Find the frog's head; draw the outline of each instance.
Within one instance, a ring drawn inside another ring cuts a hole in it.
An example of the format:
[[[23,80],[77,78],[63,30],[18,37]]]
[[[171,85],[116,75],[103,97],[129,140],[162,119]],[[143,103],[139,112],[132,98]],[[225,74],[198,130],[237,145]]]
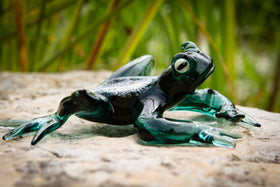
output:
[[[162,90],[170,96],[175,97],[179,94],[180,95],[184,94],[193,93],[196,88],[203,82],[207,79],[210,74],[214,71],[215,66],[214,66],[212,58],[200,50],[194,43],[190,42],[185,42],[181,47],[182,52],[175,55],[172,60],[171,64],[161,75],[159,79],[159,84]]]
[[[173,74],[174,78],[180,81],[187,83],[187,81],[190,85],[189,87],[193,89],[193,90],[201,84],[205,80],[211,75],[214,70],[215,66],[214,66],[212,58],[208,55],[200,50],[193,42],[188,41],[188,42],[183,43],[181,46],[181,51],[182,53],[177,54],[173,57],[171,65],[173,70]]]

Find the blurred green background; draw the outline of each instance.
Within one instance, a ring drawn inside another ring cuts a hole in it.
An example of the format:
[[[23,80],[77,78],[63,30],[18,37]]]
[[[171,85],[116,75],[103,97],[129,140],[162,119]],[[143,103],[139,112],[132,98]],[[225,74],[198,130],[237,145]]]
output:
[[[145,54],[150,54],[154,56],[156,63],[155,74],[159,74],[165,67],[169,65],[172,58],[179,50],[182,43],[189,40],[197,43],[200,48],[212,56],[216,67],[215,71],[201,87],[209,87],[217,90],[228,97],[237,104],[255,107],[280,113],[279,73],[280,67],[280,0],[263,1],[249,0],[160,0],[96,0],[92,1],[86,0],[0,0],[0,6],[0,71],[54,72],[81,69],[96,70],[105,69],[114,70],[130,60]]]

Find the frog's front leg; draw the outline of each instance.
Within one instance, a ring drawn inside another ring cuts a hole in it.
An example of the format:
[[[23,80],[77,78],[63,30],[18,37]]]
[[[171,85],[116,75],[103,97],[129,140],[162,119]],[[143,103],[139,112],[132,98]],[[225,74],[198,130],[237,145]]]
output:
[[[44,136],[62,126],[66,121],[72,114],[77,114],[85,112],[89,112],[95,110],[99,105],[100,101],[99,97],[85,90],[79,90],[75,92],[70,96],[65,98],[61,101],[56,113],[46,116],[33,119],[22,124],[19,124],[19,126],[3,136],[3,139],[6,140],[12,139],[16,137],[27,135],[32,133],[36,133],[35,134],[32,140],[31,144],[34,145],[40,141]],[[20,123],[23,120],[19,120]]]
[[[22,120],[16,120],[14,121],[18,121],[17,127],[8,133],[3,136],[3,140],[8,140],[13,139],[17,137],[27,136],[27,135],[36,133],[33,138],[31,144],[34,145],[40,140],[47,134],[55,130],[61,126],[67,119],[65,118],[63,119],[59,117],[57,113],[33,119],[31,120],[21,124]],[[5,124],[5,121],[1,122]],[[9,121],[6,122],[9,123]]]
[[[154,143],[158,143],[162,144],[169,143],[199,143],[197,142],[211,143],[217,146],[224,147],[228,147],[232,148],[236,145],[232,138],[241,138],[238,134],[233,133],[220,129],[204,125],[201,125],[195,122],[172,119],[163,118],[162,113],[158,109],[160,108],[154,99],[149,99],[144,102],[144,107],[142,113],[138,117],[135,122],[135,127],[141,139]]]
[[[178,104],[171,109],[170,108],[171,111],[182,110],[196,111],[199,112],[219,118],[224,118],[228,120],[233,122],[237,122],[241,121],[250,125],[259,127],[261,126],[258,122],[248,115],[236,108],[234,104],[227,98],[221,94],[217,91],[208,88],[206,89],[200,89],[196,90],[193,94],[188,95]]]

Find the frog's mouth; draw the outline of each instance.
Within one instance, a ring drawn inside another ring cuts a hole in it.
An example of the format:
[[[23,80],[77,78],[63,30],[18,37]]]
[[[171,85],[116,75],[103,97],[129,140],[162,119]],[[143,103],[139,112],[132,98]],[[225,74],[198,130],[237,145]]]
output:
[[[194,92],[196,88],[206,80],[213,72],[215,68],[215,65],[212,63],[200,77],[194,84],[196,86],[193,88],[193,92]]]
[[[213,63],[212,65],[209,69],[209,70],[205,72],[205,74],[202,79],[202,82],[200,84],[206,80],[213,72],[215,68],[215,66]]]

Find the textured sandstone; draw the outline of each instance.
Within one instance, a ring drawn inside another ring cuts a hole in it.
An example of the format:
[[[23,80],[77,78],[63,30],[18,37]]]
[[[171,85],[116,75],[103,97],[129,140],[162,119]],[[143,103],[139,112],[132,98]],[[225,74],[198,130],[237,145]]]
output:
[[[236,141],[237,145],[234,149],[211,147],[177,146],[147,146],[139,143],[132,125],[126,126],[113,126],[89,122],[73,117],[60,129],[50,134],[35,146],[30,146],[31,136],[20,139],[8,141],[0,141],[1,150],[0,155],[0,186],[142,186],[279,186],[280,182],[280,115],[253,108],[239,107],[244,111],[248,113],[255,118],[262,124],[262,128],[247,128],[230,124],[228,128],[242,134],[243,138]],[[73,72],[53,74],[24,74],[0,73],[0,120],[12,118],[32,118],[55,112],[59,101],[64,97],[71,94],[74,90],[84,88],[89,89],[99,84],[109,76],[111,72],[96,72],[77,71]],[[185,119],[190,118],[205,122],[221,124],[223,121],[199,114],[184,112],[169,113],[168,116]],[[1,136],[9,130],[1,126],[0,131]]]

